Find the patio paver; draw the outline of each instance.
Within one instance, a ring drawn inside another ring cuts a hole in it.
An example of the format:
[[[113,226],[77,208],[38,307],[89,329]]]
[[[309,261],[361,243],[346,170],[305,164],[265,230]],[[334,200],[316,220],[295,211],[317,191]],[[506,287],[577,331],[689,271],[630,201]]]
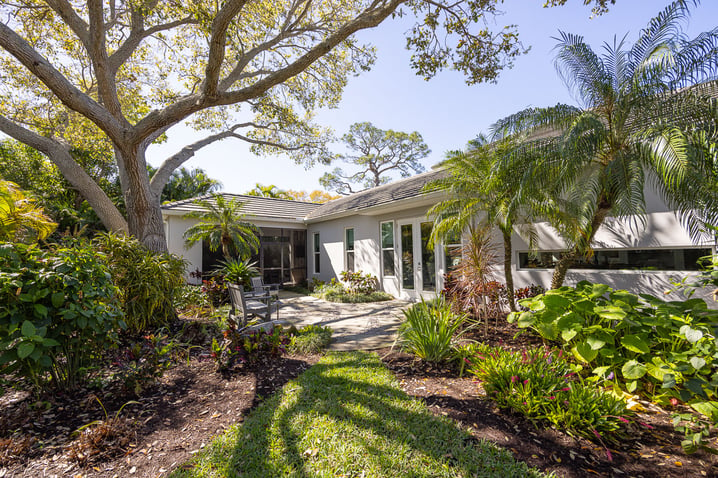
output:
[[[397,330],[403,319],[402,309],[407,307],[412,303],[400,300],[355,304],[333,303],[309,296],[293,295],[281,293],[282,304],[280,311],[280,319],[298,327],[312,324],[331,327],[334,331],[330,350],[371,350],[391,346],[394,342]]]

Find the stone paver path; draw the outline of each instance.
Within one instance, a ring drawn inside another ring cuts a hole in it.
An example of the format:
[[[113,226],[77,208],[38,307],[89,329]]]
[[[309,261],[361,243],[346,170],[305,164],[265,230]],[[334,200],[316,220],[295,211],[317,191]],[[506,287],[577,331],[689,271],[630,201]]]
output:
[[[333,330],[331,350],[371,350],[391,346],[394,342],[397,330],[403,319],[402,310],[412,304],[404,301],[396,300],[380,302],[356,304],[333,303],[309,296],[289,295],[282,292],[281,299],[280,320],[299,327],[311,324],[330,326]]]

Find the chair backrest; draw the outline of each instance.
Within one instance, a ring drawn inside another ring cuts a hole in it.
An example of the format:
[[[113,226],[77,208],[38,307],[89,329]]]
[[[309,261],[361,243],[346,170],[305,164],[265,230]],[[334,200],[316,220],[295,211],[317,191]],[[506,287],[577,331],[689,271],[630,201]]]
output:
[[[255,277],[251,277],[251,285],[254,293],[263,294],[264,292],[264,284],[263,279],[260,275]]]
[[[236,316],[241,317],[241,322],[240,327],[247,323],[247,309],[243,286],[237,284],[229,283],[228,288],[231,304],[230,316]]]

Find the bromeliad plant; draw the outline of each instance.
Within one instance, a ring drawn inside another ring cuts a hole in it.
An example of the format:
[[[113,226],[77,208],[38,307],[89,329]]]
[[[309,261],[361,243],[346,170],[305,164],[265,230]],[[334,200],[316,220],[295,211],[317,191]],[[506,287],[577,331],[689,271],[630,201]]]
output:
[[[715,340],[715,331],[718,324],[718,311],[710,310],[702,299],[667,302],[646,294],[636,295],[604,285],[582,281],[574,287],[563,287],[521,302],[529,311],[509,315],[509,321],[518,321],[519,328],[530,328],[548,340],[562,343],[563,347],[594,374],[596,378],[612,377],[614,385],[632,393],[637,392],[656,402],[667,404],[673,399],[682,401],[714,421],[718,420],[718,347]]]
[[[623,423],[627,423],[631,412],[627,410],[625,402],[596,388],[595,384],[583,382],[561,352],[545,349],[536,349],[513,352],[502,348],[479,345],[476,353],[470,360],[470,372],[480,380],[488,396],[501,407],[513,410],[536,422],[547,422],[571,434],[599,441],[614,441],[616,432],[620,431]]]

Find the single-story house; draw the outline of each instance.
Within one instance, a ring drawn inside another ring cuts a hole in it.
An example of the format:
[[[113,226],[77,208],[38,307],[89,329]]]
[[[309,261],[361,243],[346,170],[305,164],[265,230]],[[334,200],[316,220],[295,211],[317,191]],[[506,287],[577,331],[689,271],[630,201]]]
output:
[[[428,172],[356,193],[322,204],[231,194],[223,195],[243,201],[247,220],[261,228],[261,249],[255,259],[267,283],[296,284],[314,278],[325,281],[338,276],[342,270],[359,270],[377,276],[382,289],[396,297],[411,299],[434,296],[443,286],[443,276],[453,257],[450,252],[462,244],[438,244],[433,247],[427,245],[433,222],[427,215],[428,209],[442,198],[442,192],[423,192],[424,184],[446,173],[440,169]],[[637,220],[608,218],[596,236],[593,258],[571,269],[566,278],[566,285],[585,279],[619,288],[661,295],[672,286],[672,282],[698,269],[696,259],[714,252],[714,242],[694,242],[680,221],[655,193],[646,190],[647,214],[643,223]],[[529,254],[528,244],[516,234],[513,239],[513,271],[516,288],[533,284],[549,286],[555,262],[563,244],[554,231],[546,224],[536,224],[539,234],[538,257]],[[185,250],[182,235],[192,222],[182,216],[198,207],[191,199],[162,205],[169,250],[186,258],[189,263],[189,271],[209,271],[218,258],[200,244]]]

